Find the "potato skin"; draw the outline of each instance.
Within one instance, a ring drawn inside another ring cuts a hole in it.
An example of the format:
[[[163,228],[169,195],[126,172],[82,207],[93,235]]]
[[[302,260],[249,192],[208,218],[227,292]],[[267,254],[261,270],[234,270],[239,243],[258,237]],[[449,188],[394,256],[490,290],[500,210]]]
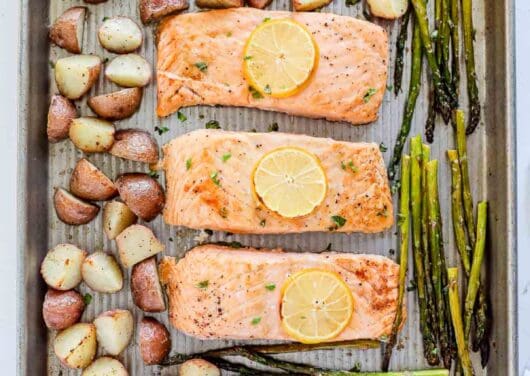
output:
[[[159,156],[158,144],[154,138],[146,131],[135,129],[117,130],[114,136],[115,141],[109,152],[113,155],[125,159],[152,164],[158,162]]]
[[[99,206],[85,202],[77,198],[67,191],[61,188],[57,188],[54,197],[54,206],[59,219],[66,224],[75,225],[81,225],[89,222],[96,217],[99,211]]]
[[[88,323],[78,323],[62,331],[55,337],[54,344],[54,352],[61,362],[67,367],[77,369],[87,367],[92,361],[96,354],[97,348],[96,329],[94,324]]]
[[[105,204],[103,211],[103,229],[109,239],[113,240],[127,227],[137,222],[137,217],[124,203],[117,201],[113,201]]]
[[[164,297],[160,283],[158,274],[156,257],[151,257],[139,263],[134,265],[131,274],[131,289],[133,300],[136,306],[146,312],[163,312],[166,308]]]
[[[186,9],[189,7],[188,0],[140,0],[139,6],[142,23],[147,24],[151,22],[160,20],[165,16],[178,11]]]
[[[83,158],[78,161],[72,173],[70,180],[70,191],[76,196],[83,199],[98,201],[106,201],[117,195],[118,192],[116,187],[112,181],[99,169],[87,160]]]
[[[154,219],[163,209],[165,202],[165,194],[159,183],[148,175],[141,173],[129,173],[120,176],[115,182],[120,196],[133,213],[143,220],[148,222]]]
[[[86,15],[87,7],[77,6],[68,9],[60,16],[59,16],[50,29],[49,37],[52,42],[58,46],[72,53],[77,54],[81,53],[81,41],[78,40],[78,30],[80,18],[84,21]]]
[[[159,364],[169,353],[171,345],[170,335],[166,327],[155,319],[150,317],[144,317],[139,324],[138,333],[138,339],[141,356],[145,364],[151,365],[154,364]]]
[[[62,58],[57,60],[55,66],[55,79],[57,87],[60,93],[69,99],[76,100],[80,98],[90,90],[96,81],[100,74],[102,64],[101,60],[98,56],[90,55],[73,55],[71,56]]]
[[[43,318],[47,327],[56,330],[62,330],[78,322],[83,312],[85,305],[82,297],[76,290],[60,291],[51,288],[46,292],[42,310]]]
[[[196,5],[201,8],[218,9],[227,8],[240,7],[244,6],[244,1],[242,0],[196,0]]]
[[[269,5],[272,1],[273,0],[247,0],[247,2],[248,6],[259,9],[263,9]]]
[[[52,96],[48,112],[47,125],[47,134],[49,142],[55,143],[68,138],[71,121],[79,116],[74,104],[68,99],[61,95],[57,94]]]
[[[185,361],[181,364],[179,368],[179,376],[220,376],[221,374],[219,368],[213,364],[203,359],[197,358]]]
[[[109,1],[107,0],[84,0],[85,3],[94,4],[98,4],[103,3]]]
[[[88,99],[88,105],[98,116],[108,120],[119,120],[127,118],[133,115],[140,106],[143,92],[142,88],[134,87],[136,88],[129,88],[106,94],[96,96]]]

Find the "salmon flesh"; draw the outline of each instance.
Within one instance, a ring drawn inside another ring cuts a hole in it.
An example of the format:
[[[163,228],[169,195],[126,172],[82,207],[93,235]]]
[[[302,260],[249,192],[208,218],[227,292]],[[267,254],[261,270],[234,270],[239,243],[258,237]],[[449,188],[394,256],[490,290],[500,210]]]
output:
[[[343,121],[355,124],[363,124],[375,121],[386,89],[388,46],[386,31],[375,24],[349,17],[329,13],[270,11],[247,8],[227,9],[177,15],[165,20],[159,28],[157,51],[158,116],[168,116],[183,107],[197,105],[218,105],[251,107],[313,118],[324,118],[334,121]],[[258,97],[251,89],[243,74],[244,47],[252,31],[266,19],[291,18],[306,26],[318,45],[319,53],[318,65],[309,83],[295,95],[286,98]]]

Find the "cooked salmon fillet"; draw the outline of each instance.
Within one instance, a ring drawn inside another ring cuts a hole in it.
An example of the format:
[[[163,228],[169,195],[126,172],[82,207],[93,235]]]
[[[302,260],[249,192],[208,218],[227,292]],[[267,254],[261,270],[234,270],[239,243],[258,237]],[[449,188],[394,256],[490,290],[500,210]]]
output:
[[[316,268],[335,272],[339,274],[351,290],[354,308],[352,318],[348,325],[334,340],[343,340],[377,338],[390,334],[397,306],[399,266],[389,259],[381,256],[337,253],[285,253],[280,250],[232,249],[214,244],[196,247],[177,262],[173,257],[164,257],[159,266],[162,284],[166,286],[169,299],[169,320],[175,328],[189,335],[205,339],[260,339],[285,340],[290,338],[282,327],[280,313],[281,290],[288,276],[307,268]],[[251,320],[256,317],[262,318],[258,325],[253,325]],[[272,292],[264,286],[274,284],[275,288]]]
[[[166,205],[164,211],[164,219],[168,224],[200,229],[208,229],[241,233],[252,233],[263,234],[320,231],[363,232],[370,233],[383,231],[393,225],[393,212],[392,201],[383,159],[377,144],[340,142],[330,139],[272,132],[268,133],[232,132],[217,130],[197,130],[176,138],[164,146],[163,168],[166,174]],[[319,160],[327,178],[327,192],[323,202],[309,215],[295,218],[286,218],[266,208],[255,196],[251,183],[254,166],[268,151],[284,146],[293,146],[302,148],[315,155]],[[338,229],[331,216],[341,216],[347,221]],[[223,155],[230,154],[230,158],[224,162]]]
[[[386,31],[377,25],[350,17],[333,14],[275,11],[266,11],[248,8],[229,9],[177,15],[164,21],[159,29],[157,71],[158,95],[158,116],[167,116],[182,107],[196,105],[219,105],[252,107],[314,118],[324,118],[335,121],[345,121],[354,124],[363,124],[375,121],[385,91],[388,59]],[[312,34],[318,46],[320,57],[318,66],[309,84],[294,96],[283,98],[266,97],[258,99],[253,97],[243,73],[244,46],[251,32],[267,18],[273,19],[290,17],[304,25]],[[195,66],[199,62],[207,63],[207,69],[202,71]]]

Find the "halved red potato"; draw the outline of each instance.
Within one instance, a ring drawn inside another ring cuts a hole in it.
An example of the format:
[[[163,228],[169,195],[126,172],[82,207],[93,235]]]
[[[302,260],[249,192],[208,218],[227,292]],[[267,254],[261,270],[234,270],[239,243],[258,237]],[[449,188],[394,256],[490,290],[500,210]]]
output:
[[[49,35],[52,42],[58,46],[72,53],[77,54],[81,53],[87,8],[81,6],[77,6],[68,9],[60,16],[55,21],[53,25],[51,26]]]
[[[135,51],[141,46],[143,39],[142,31],[136,22],[135,22],[130,18],[121,16],[117,16],[105,20],[99,29],[98,34],[98,38],[102,46],[109,51],[116,53],[129,53]]]
[[[81,376],[129,376],[127,370],[120,361],[114,358],[106,356],[98,358],[93,362],[86,368],[82,372]]]
[[[56,330],[61,330],[71,326],[78,322],[84,310],[85,305],[82,297],[76,290],[60,291],[49,288],[44,299],[42,311],[44,321],[48,328]]]
[[[367,0],[370,12],[374,16],[383,18],[388,19],[395,19],[400,17],[404,15],[408,8],[409,4],[409,0]]]
[[[139,55],[130,53],[130,54],[121,55],[113,59],[107,66],[105,70],[105,76],[111,81],[123,87],[142,87],[147,85],[151,80],[152,74],[152,70],[151,66],[144,58]]]
[[[136,225],[129,226],[116,237],[116,242],[122,265],[126,267],[130,267],[164,250],[165,246],[156,238],[152,230],[142,225],[134,224]]]
[[[69,137],[76,147],[83,151],[88,153],[103,152],[108,151],[114,142],[115,129],[113,124],[107,121],[93,117],[82,117],[73,120],[69,132]]]
[[[60,93],[69,99],[79,99],[90,90],[96,81],[100,73],[102,61],[98,56],[90,55],[74,55],[57,60],[55,67],[55,80]]]
[[[128,173],[120,176],[115,182],[120,196],[127,205],[137,216],[146,221],[152,221],[162,210],[165,203],[165,194],[162,188],[158,182],[147,174],[139,173]]]
[[[220,376],[221,374],[219,368],[213,364],[203,359],[197,358],[186,361],[180,365],[178,373],[179,376]]]
[[[77,109],[73,103],[68,99],[61,95],[54,95],[52,97],[48,112],[47,125],[47,131],[48,141],[54,143],[62,140],[68,138],[69,131],[72,120],[78,117]]]
[[[86,257],[82,265],[81,270],[83,281],[94,291],[105,293],[113,293],[122,289],[123,285],[123,275],[120,266],[112,255],[99,251],[93,253]]]
[[[54,350],[56,355],[63,364],[70,368],[85,368],[91,363],[95,356],[97,348],[96,335],[96,328],[94,324],[88,323],[78,323],[60,332],[56,337],[54,341]]]
[[[105,204],[103,211],[103,228],[108,238],[112,240],[116,238],[124,229],[137,222],[137,217],[129,208],[126,204],[118,201],[113,201]]]
[[[159,151],[157,142],[148,132],[137,129],[126,129],[122,130],[118,130],[115,134],[115,141],[109,152],[113,155],[125,159],[152,164],[158,162],[159,156]]]
[[[159,364],[168,354],[171,348],[170,334],[165,326],[155,319],[150,317],[144,317],[139,324],[138,333],[138,341],[140,350],[140,354],[145,364]]]
[[[118,91],[89,98],[88,103],[89,107],[100,117],[110,120],[119,120],[127,118],[133,115],[137,110],[141,103],[143,89],[139,88],[126,88]]]
[[[243,7],[244,5],[244,0],[196,0],[196,5],[201,8],[216,9],[228,8],[239,7]]]
[[[48,251],[41,265],[41,274],[47,285],[55,289],[64,291],[75,288],[82,281],[81,266],[87,254],[87,252],[71,244],[59,244],[52,249]]]
[[[128,345],[132,337],[133,331],[133,316],[128,310],[116,309],[102,313],[93,321],[96,328],[98,342],[104,349],[108,353],[115,356],[120,354]]]
[[[156,257],[151,257],[143,261],[134,265],[131,274],[130,284],[133,300],[136,306],[146,312],[163,312],[166,308],[164,295],[160,284]]]
[[[139,6],[142,23],[146,24],[151,22],[161,20],[164,16],[189,8],[188,0],[140,0]]]
[[[296,11],[309,11],[317,9],[322,7],[330,3],[332,1],[330,0],[293,0],[293,9]]]
[[[70,191],[79,198],[97,201],[103,201],[108,200],[118,194],[117,189],[112,181],[99,169],[87,160],[83,158],[78,161],[72,173],[70,180]]]
[[[273,0],[247,0],[247,2],[248,6],[259,9],[263,9],[269,5],[272,1]]]
[[[88,223],[96,217],[99,211],[99,207],[98,206],[81,200],[62,188],[57,188],[54,197],[54,205],[57,215],[62,222],[72,225],[80,225]]]

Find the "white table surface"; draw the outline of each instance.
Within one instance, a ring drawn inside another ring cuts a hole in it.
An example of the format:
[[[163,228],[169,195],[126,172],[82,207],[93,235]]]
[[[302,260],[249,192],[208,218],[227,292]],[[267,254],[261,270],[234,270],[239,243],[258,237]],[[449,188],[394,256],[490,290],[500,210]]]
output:
[[[0,299],[0,362],[2,375],[16,375],[16,294],[15,287],[17,250],[16,245],[16,186],[17,88],[18,65],[16,59],[18,47],[18,36],[19,8],[18,1],[10,1],[0,0],[0,24],[2,28],[0,35],[0,170],[4,175],[0,188]],[[519,275],[518,279],[519,331],[519,363],[522,375],[527,367],[530,375],[530,271],[530,201],[530,116],[530,23],[530,0],[516,0],[517,64],[517,146],[518,212],[518,263]]]

